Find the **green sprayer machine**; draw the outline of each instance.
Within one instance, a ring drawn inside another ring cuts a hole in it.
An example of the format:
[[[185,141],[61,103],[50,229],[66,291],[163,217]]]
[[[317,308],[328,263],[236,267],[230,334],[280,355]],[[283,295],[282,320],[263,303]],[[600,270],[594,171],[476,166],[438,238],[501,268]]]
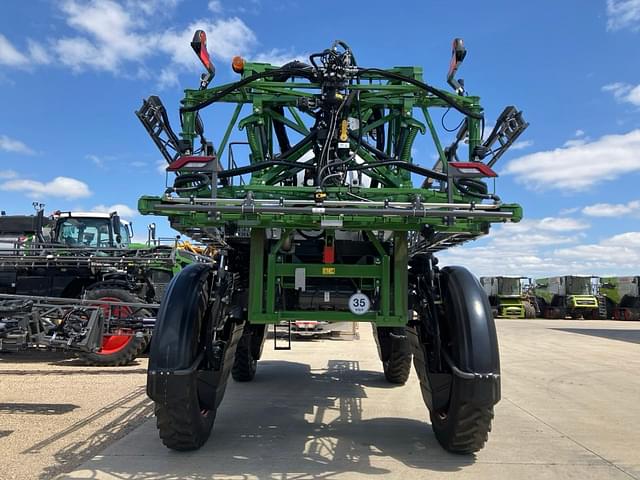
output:
[[[597,277],[589,276],[566,276],[552,277],[535,279],[535,293],[536,301],[544,318],[557,319],[562,319],[567,317],[574,318],[593,319],[606,318],[606,310],[604,305],[599,301]]]
[[[295,61],[279,66],[234,58],[231,65],[239,80],[210,87],[215,70],[207,51],[205,32],[197,31],[191,44],[205,68],[198,88],[186,90],[179,112],[181,132],[177,135],[169,124],[167,112],[158,97],[147,98],[136,113],[165,158],[172,182],[161,195],[141,197],[138,205],[140,213],[167,216],[173,229],[218,249],[214,265],[196,264],[186,267],[169,283],[157,317],[148,367],[147,392],[154,403],[160,437],[167,447],[177,450],[195,450],[207,441],[230,374],[237,381],[253,380],[268,326],[274,324],[276,348],[291,348],[282,338],[292,321],[371,322],[385,376],[391,383],[402,384],[408,379],[412,357],[435,435],[445,449],[462,454],[483,448],[500,394],[499,355],[495,327],[487,298],[477,279],[465,268],[453,266],[439,268],[434,253],[486,235],[493,222],[519,222],[523,212],[518,204],[504,203],[489,187],[497,176],[492,167],[527,126],[516,107],[507,107],[488,133],[479,97],[467,95],[462,81],[454,77],[466,53],[463,41],[455,38],[448,78],[453,93],[426,84],[421,67],[369,68],[359,66],[352,50],[342,40],[309,57],[309,63]],[[201,114],[207,106],[232,115],[215,144],[206,138]],[[432,115],[438,111],[463,115],[449,147],[442,147]],[[438,160],[432,169],[415,162],[412,147],[418,134],[431,137]],[[246,132],[245,142],[231,141],[235,129]]]
[[[606,305],[607,314],[607,318],[612,318],[618,320],[640,320],[640,276],[628,276],[626,277],[606,277],[600,279],[600,293]]]
[[[535,318],[536,314],[536,308],[532,298],[529,293],[530,282],[523,285],[523,281],[529,281],[528,277],[512,276],[497,276],[495,277],[481,277],[480,282],[489,300],[494,318]]]

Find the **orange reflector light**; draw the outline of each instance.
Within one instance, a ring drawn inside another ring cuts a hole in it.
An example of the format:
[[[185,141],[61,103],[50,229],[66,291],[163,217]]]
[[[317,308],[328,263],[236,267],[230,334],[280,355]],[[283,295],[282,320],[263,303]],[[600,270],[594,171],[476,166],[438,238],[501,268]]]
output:
[[[240,56],[234,56],[232,60],[232,68],[234,72],[239,73],[243,73],[245,64],[245,60]]]

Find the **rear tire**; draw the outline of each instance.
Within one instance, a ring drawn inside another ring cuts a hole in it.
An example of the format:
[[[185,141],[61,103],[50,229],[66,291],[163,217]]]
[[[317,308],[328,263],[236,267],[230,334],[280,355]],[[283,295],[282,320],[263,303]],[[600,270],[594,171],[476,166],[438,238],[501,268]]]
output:
[[[103,335],[102,345],[99,351],[90,353],[86,352],[79,353],[79,357],[83,360],[85,364],[93,366],[122,366],[129,365],[146,349],[150,339],[146,336],[136,336],[134,332],[128,331],[126,335]],[[130,303],[143,303],[142,300],[128,291],[115,288],[98,288],[98,289],[86,291],[85,299],[92,300],[103,300],[118,301]],[[121,310],[127,310],[126,312],[122,312],[122,316],[130,314],[130,310],[125,307],[113,307],[112,314],[117,316]],[[105,311],[105,316],[108,315],[109,308],[102,309]]]
[[[534,305],[533,305],[529,302],[524,302],[524,311],[525,319],[532,319],[536,318],[536,311]]]
[[[240,382],[248,382],[254,379],[257,368],[257,360],[253,355],[251,346],[252,338],[252,334],[248,324],[247,323],[243,334],[239,342],[236,350],[234,362],[231,374],[234,380]]]
[[[376,327],[374,324],[374,335],[378,349],[379,358],[382,362],[384,374],[387,381],[392,384],[401,385],[405,384],[410,374],[412,357],[411,348],[405,327]]]
[[[388,361],[383,362],[383,368],[385,377],[388,382],[399,385],[404,385],[407,381],[410,374],[412,362],[412,357],[411,353],[406,353],[402,351],[392,350]],[[406,340],[408,350],[408,340]]]

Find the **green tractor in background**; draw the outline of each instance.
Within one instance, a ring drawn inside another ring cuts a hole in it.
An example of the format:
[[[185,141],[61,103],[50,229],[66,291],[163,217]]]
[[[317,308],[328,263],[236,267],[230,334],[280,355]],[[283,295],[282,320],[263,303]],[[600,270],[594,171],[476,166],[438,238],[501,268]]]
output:
[[[536,318],[536,306],[533,298],[527,294],[528,290],[527,286],[531,281],[525,277],[515,276],[498,276],[494,277],[481,277],[480,282],[488,298],[495,318]],[[528,284],[523,284],[523,280],[529,280]]]
[[[576,319],[598,319],[607,317],[605,307],[599,300],[597,277],[589,276],[560,276],[535,279],[535,294],[537,303],[544,318],[555,319],[562,319],[568,317]]]
[[[212,263],[209,252],[173,238],[170,245],[160,245],[155,236],[155,228],[150,226],[148,244],[132,244],[133,232],[131,223],[121,219],[117,213],[55,211],[51,216],[44,217],[43,205],[39,204],[35,215],[0,215],[0,301],[36,301],[35,310],[39,304],[48,305],[61,299],[72,305],[76,301],[102,306],[104,329],[101,342],[93,349],[85,346],[76,353],[90,365],[113,366],[130,364],[148,345],[150,329],[146,323],[154,317],[156,309],[170,280],[185,267],[194,263]],[[19,341],[13,342],[18,350],[36,343],[32,327],[12,333]],[[149,304],[149,309],[134,305]],[[43,306],[42,311],[47,312],[48,306]]]
[[[640,276],[627,276],[625,277],[605,277],[601,278],[600,287],[600,293],[606,302],[607,318],[612,318],[618,320],[640,320]]]

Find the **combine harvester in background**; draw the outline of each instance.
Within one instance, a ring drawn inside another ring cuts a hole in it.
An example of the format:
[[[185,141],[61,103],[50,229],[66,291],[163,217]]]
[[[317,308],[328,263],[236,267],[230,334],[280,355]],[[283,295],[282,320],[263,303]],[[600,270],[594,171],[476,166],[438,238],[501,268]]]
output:
[[[529,294],[530,291],[531,279],[526,277],[514,276],[497,276],[495,277],[481,277],[480,282],[489,300],[494,318],[535,318],[538,313],[534,297]]]
[[[640,276],[628,276],[624,277],[605,277],[601,278],[600,289],[600,294],[604,297],[607,307],[607,318],[612,318],[618,320],[640,320]]]
[[[241,77],[232,83],[210,87],[215,71],[206,48],[206,33],[197,30],[191,45],[206,69],[197,89],[186,89],[181,103],[179,136],[169,125],[167,112],[158,97],[150,96],[136,113],[166,160],[171,183],[158,195],[142,197],[137,205],[141,213],[166,216],[172,227],[190,237],[216,243],[219,252],[213,265],[190,265],[173,278],[159,311],[149,358],[147,393],[154,400],[158,431],[165,445],[180,451],[200,448],[209,437],[230,373],[237,381],[253,380],[268,324],[289,329],[292,321],[372,322],[386,380],[400,385],[408,379],[412,356],[436,438],[449,451],[468,454],[484,447],[500,392],[499,352],[491,308],[477,279],[465,267],[439,267],[435,252],[487,235],[492,223],[521,220],[521,206],[504,202],[489,187],[497,175],[492,168],[528,125],[514,106],[505,109],[487,136],[483,134],[485,119],[479,97],[469,95],[454,74],[467,53],[461,39],[455,39],[448,80],[453,93],[425,84],[422,67],[360,68],[350,47],[341,41],[309,57],[309,64],[296,61],[280,66],[233,59],[232,68]],[[462,114],[451,144],[443,148],[432,117],[436,111]],[[413,143],[420,134],[429,136],[440,159],[432,169],[415,162]],[[223,112],[233,112],[227,127],[216,133],[217,146],[204,135],[204,108],[229,103],[212,118],[219,127]],[[246,135],[244,159],[233,153],[232,131]],[[253,398],[248,386],[242,396]],[[224,153],[230,154],[223,170]]]
[[[607,315],[605,302],[599,299],[598,285],[599,285],[598,277],[590,276],[558,276],[536,279],[534,290],[537,303],[543,317],[550,319],[563,319],[568,317],[575,319],[604,319]]]
[[[117,213],[75,212],[57,212],[46,218],[40,205],[36,215],[0,216],[0,340],[0,349],[14,351],[37,346],[64,348],[75,352],[89,364],[111,366],[130,364],[147,346],[158,305],[171,278],[184,267],[194,262],[209,263],[211,258],[197,253],[188,245],[184,247],[155,245],[155,229],[150,230],[150,246],[130,244],[134,233],[130,223],[120,219]]]

